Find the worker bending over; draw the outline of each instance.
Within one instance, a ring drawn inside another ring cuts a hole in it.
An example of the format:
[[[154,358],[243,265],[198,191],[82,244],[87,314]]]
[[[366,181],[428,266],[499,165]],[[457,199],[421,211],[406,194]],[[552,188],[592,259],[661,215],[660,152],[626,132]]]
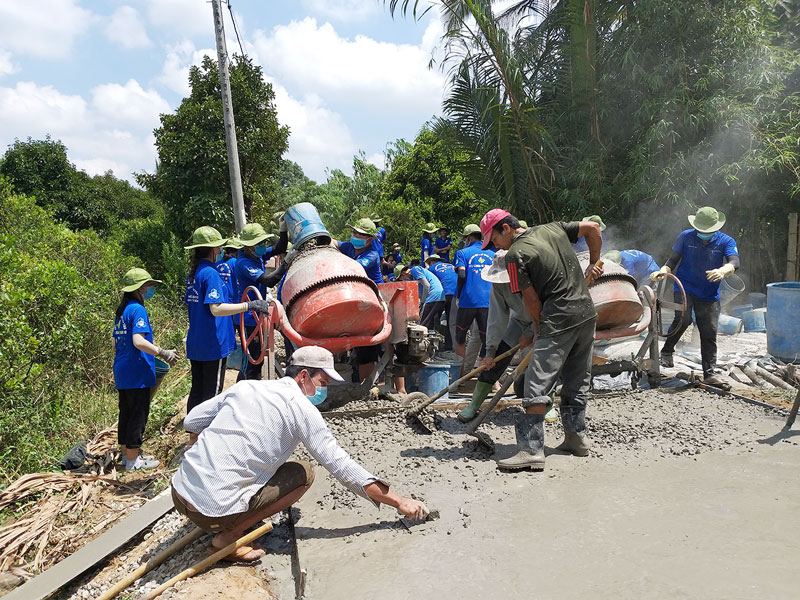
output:
[[[507,249],[506,262],[512,292],[521,294],[527,312],[538,331],[525,377],[524,413],[516,417],[517,454],[497,462],[500,469],[544,469],[544,421],[550,394],[561,375],[561,416],[566,438],[558,448],[578,456],[588,456],[589,447],[585,435],[585,413],[591,381],[591,356],[597,315],[586,282],[602,275],[602,266],[596,264],[600,258],[602,239],[599,224],[588,221],[544,224],[527,229],[520,227],[517,219],[503,209],[492,209],[480,220],[484,248],[492,244],[498,249]],[[590,254],[590,263],[584,273],[572,246],[581,235],[585,238]]]
[[[172,495],[176,509],[205,531],[216,534],[212,541],[213,548],[221,549],[242,537],[247,529],[293,504],[302,497],[314,481],[314,468],[307,461],[287,461],[301,441],[314,458],[348,489],[370,500],[377,506],[382,503],[394,507],[411,519],[423,519],[429,512],[422,502],[396,494],[389,486],[358,464],[339,446],[319,411],[310,402],[318,387],[324,387],[332,380],[343,381],[334,368],[333,355],[323,347],[307,346],[295,351],[284,377],[279,380],[243,380],[190,412],[183,423],[187,431],[199,434],[198,442],[186,453],[172,481]],[[233,555],[234,559],[250,561],[264,555],[264,550],[242,545]]]

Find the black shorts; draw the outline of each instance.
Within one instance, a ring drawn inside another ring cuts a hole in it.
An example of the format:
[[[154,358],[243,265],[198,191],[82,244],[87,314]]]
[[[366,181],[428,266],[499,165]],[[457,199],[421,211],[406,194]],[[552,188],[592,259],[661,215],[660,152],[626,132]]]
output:
[[[463,308],[459,307],[456,320],[456,344],[464,344],[466,340],[467,334],[473,322],[476,321],[482,343],[485,339],[485,335],[487,326],[488,312],[488,308]]]
[[[132,389],[118,389],[119,401],[118,440],[119,444],[128,448],[132,449],[141,447],[146,424],[149,416],[151,387]]]

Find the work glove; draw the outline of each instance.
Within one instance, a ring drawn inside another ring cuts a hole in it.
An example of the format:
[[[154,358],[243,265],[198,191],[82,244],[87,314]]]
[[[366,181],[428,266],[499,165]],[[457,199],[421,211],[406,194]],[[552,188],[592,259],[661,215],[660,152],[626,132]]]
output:
[[[671,269],[667,265],[663,265],[658,272],[657,271],[650,273],[650,277],[651,281],[659,281],[663,279],[667,274],[671,274]]]
[[[247,310],[261,312],[259,313],[264,313],[268,312],[270,304],[270,300],[266,299],[262,300],[252,300],[247,303]]]
[[[287,226],[285,219],[285,213],[282,213],[279,219],[279,231],[282,232],[286,232],[288,231]]]
[[[706,276],[708,281],[712,282],[716,282],[720,281],[724,278],[731,274],[735,271],[735,267],[732,264],[728,263],[717,269],[714,269],[706,271]]]
[[[157,355],[158,357],[163,359],[165,362],[171,366],[175,365],[178,359],[178,355],[176,350],[170,349],[160,348]]]

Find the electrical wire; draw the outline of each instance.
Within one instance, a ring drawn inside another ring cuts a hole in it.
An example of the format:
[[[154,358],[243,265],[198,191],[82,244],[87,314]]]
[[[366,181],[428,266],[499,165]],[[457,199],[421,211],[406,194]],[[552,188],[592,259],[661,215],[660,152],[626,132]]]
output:
[[[234,30],[240,49],[242,57],[246,56],[239,33],[238,27],[232,11],[232,8],[230,0],[227,0],[227,4],[233,25]]]

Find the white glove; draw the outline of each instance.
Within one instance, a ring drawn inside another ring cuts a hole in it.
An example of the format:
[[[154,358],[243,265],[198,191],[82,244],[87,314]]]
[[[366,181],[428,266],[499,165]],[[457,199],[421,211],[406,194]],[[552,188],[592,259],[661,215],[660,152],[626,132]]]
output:
[[[663,279],[667,274],[671,274],[671,270],[666,264],[659,269],[661,270],[654,272],[650,273],[650,277],[651,281],[659,281]]]
[[[735,267],[732,264],[728,263],[717,269],[714,269],[706,271],[706,276],[708,281],[712,282],[716,282],[720,281],[724,278],[731,274],[735,271]]]
[[[178,355],[176,350],[170,349],[160,348],[157,356],[163,359],[167,363],[171,366],[175,365],[178,359]]]

